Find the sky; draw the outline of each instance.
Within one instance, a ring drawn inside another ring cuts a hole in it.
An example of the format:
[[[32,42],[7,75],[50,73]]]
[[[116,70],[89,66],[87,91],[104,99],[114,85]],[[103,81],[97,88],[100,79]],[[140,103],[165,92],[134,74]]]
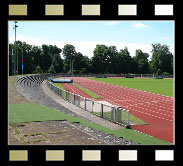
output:
[[[93,55],[93,51],[97,44],[104,44],[108,46],[116,46],[118,51],[127,47],[129,52],[131,56],[135,56],[135,50],[140,49],[144,52],[148,53],[151,57],[152,44],[160,43],[161,44],[165,44],[169,46],[171,52],[174,54],[174,21],[124,21],[118,20],[116,21],[18,21],[17,25],[16,38],[27,43],[31,45],[40,46],[43,44],[54,45],[62,49],[66,44],[71,44],[75,46],[77,52],[81,52],[83,55],[87,55],[90,59]],[[9,21],[9,42],[13,43],[15,39],[14,21]]]

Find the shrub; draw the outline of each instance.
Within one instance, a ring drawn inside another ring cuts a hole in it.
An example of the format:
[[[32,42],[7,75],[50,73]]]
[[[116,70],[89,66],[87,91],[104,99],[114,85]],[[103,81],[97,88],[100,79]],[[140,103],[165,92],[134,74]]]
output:
[[[53,65],[51,65],[49,71],[51,73],[55,74],[56,72]]]
[[[33,74],[38,74],[43,73],[43,71],[39,65],[38,65],[33,72]]]

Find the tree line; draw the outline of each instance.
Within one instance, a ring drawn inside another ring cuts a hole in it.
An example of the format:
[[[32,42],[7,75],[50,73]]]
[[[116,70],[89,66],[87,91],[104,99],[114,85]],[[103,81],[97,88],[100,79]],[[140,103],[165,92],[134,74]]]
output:
[[[18,62],[18,69],[17,74],[22,74],[22,58],[23,60],[23,73],[26,74],[49,73],[67,73],[71,75],[72,71],[76,74],[87,74],[91,73],[98,74],[127,74],[131,73],[136,74],[159,74],[157,75],[173,74],[173,54],[169,51],[169,47],[158,43],[156,44],[152,44],[152,49],[151,51],[152,55],[150,60],[148,60],[150,55],[146,53],[139,49],[136,49],[135,56],[132,57],[129,52],[127,47],[125,47],[118,52],[116,46],[108,46],[100,44],[96,45],[96,47],[93,52],[93,56],[90,58],[80,52],[76,52],[76,50],[74,46],[70,44],[66,44],[62,49],[57,47],[56,45],[49,45],[43,44],[41,47],[37,46],[30,45],[25,42],[17,41],[16,44],[16,51]],[[13,75],[12,68],[14,64],[15,45],[11,43],[9,46],[9,75]],[[63,57],[64,58],[60,57],[62,52]]]

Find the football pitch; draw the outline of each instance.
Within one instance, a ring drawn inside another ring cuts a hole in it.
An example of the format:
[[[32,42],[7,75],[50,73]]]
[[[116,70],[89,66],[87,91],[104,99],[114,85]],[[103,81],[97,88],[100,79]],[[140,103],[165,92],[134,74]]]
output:
[[[141,90],[149,92],[163,95],[173,97],[173,93],[174,89],[173,87],[174,83],[174,79],[154,79],[148,78],[150,79],[136,78],[89,78],[89,79],[103,82],[116,85],[122,86],[135,89]]]

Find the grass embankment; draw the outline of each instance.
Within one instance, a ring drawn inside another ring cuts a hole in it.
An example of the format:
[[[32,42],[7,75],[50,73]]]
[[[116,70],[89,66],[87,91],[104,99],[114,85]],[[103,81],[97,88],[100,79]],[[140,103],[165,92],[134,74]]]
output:
[[[173,97],[173,79],[149,79],[133,78],[135,79],[129,78],[87,78],[89,79],[98,81],[112,84],[126,87],[136,89],[150,92],[167,96]]]
[[[65,120],[69,122],[78,122],[85,126],[87,126],[106,133],[108,134],[112,134],[118,137],[122,137],[126,139],[140,144],[153,145],[168,145],[169,143],[165,141],[140,133],[131,129],[122,128],[117,130],[111,130],[103,126],[93,123],[86,121],[82,119],[71,116],[53,109],[46,106],[42,106],[38,104],[9,104],[9,123],[11,124],[18,123],[31,122],[40,121],[59,120]]]
[[[16,85],[17,77],[15,76],[9,76],[8,78],[8,82],[10,85],[14,85],[12,84]]]
[[[94,93],[86,89],[79,85],[74,83],[73,85],[79,89],[92,97],[96,99],[101,99],[102,97],[97,95]]]

